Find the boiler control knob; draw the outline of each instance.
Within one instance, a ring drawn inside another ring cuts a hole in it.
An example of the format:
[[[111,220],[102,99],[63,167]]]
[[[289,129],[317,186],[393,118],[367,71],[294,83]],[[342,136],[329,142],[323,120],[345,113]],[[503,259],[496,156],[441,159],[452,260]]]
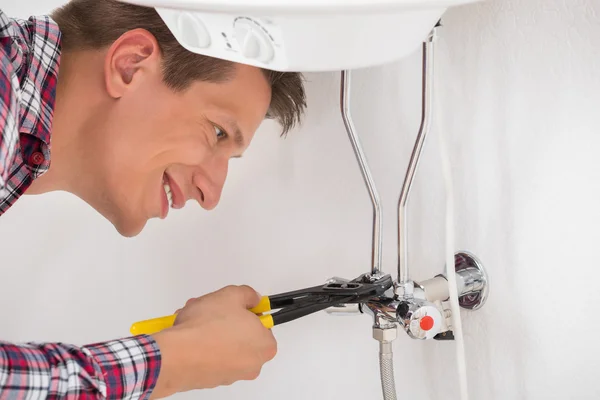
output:
[[[399,321],[403,326],[408,334],[413,338],[418,339],[432,339],[440,332],[442,325],[443,318],[439,309],[432,304],[421,301],[416,300],[403,302],[397,309]]]
[[[201,20],[196,16],[189,13],[183,13],[179,15],[178,22],[180,40],[187,45],[194,48],[208,48],[211,44],[211,39],[209,31]]]
[[[274,48],[270,37],[259,24],[252,20],[246,19],[238,19],[235,24],[235,36],[243,56],[265,63],[269,63],[274,58]]]

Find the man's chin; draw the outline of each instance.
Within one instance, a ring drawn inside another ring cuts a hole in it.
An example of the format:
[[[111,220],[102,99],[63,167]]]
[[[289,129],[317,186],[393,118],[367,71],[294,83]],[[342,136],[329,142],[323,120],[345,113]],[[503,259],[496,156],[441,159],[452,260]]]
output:
[[[97,212],[109,222],[113,225],[116,230],[121,236],[129,238],[135,237],[141,233],[147,223],[147,219],[135,212],[135,208],[128,212],[126,207],[115,207],[114,204],[106,199],[102,202],[90,201],[83,197],[80,198],[88,203]]]
[[[136,236],[140,234],[146,225],[146,220],[142,221],[119,221],[113,222],[113,225],[119,234],[124,237],[131,238]]]

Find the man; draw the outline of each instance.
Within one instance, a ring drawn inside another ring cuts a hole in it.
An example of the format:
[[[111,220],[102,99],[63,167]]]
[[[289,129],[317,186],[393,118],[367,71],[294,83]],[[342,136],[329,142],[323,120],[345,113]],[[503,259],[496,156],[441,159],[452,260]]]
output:
[[[217,206],[227,172],[229,158],[242,156],[264,118],[278,118],[285,134],[299,121],[306,105],[301,74],[273,72],[193,54],[180,46],[154,9],[120,3],[115,0],[74,0],[47,17],[14,20],[0,12],[0,214],[4,214],[21,195],[63,190],[76,194],[111,222],[120,234],[132,237],[141,231],[149,218],[166,218],[169,208],[181,208],[189,200],[196,200],[205,210]],[[256,379],[263,365],[276,355],[276,342],[273,336],[248,309],[258,304],[259,296],[252,288],[229,287],[188,302],[179,312],[174,327],[151,336],[142,335],[78,347],[60,343],[13,344],[0,341],[0,398],[159,398],[183,391],[227,385],[240,380]]]

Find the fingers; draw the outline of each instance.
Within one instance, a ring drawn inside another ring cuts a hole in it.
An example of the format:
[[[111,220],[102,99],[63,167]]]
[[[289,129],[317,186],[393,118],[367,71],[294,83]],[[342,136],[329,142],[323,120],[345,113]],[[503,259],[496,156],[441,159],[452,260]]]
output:
[[[167,330],[155,336],[166,359],[178,359],[177,363],[167,363],[161,373],[164,381],[175,382],[175,390],[179,392],[195,388],[209,388],[232,383],[239,380],[254,380],[260,375],[263,365],[275,358],[278,350],[277,342],[272,331],[263,327],[259,318],[248,310],[260,304],[261,296],[249,286],[229,286],[201,297],[189,299],[177,312],[176,322],[182,329]]]
[[[259,293],[249,286],[244,285],[239,287],[242,293],[243,299],[244,297],[243,303],[245,307],[249,309],[255,307],[259,304],[261,297]]]
[[[267,344],[267,346],[264,353],[265,361],[266,362],[273,360],[277,354],[278,350],[277,342],[273,334],[270,330],[267,330],[266,334],[268,335]]]
[[[188,299],[183,307],[176,310],[174,314],[177,314],[194,302],[199,301],[205,298],[216,296],[222,297],[222,301],[226,302],[231,305],[238,305],[246,309],[250,309],[256,307],[260,303],[261,295],[249,286],[245,285],[235,286],[236,285],[231,285],[209,294],[201,297]]]
[[[259,304],[261,297],[256,291],[249,286],[245,285],[239,286],[229,286],[223,289],[223,294],[227,297],[227,301],[229,301],[233,303],[241,306],[247,309],[253,308]]]

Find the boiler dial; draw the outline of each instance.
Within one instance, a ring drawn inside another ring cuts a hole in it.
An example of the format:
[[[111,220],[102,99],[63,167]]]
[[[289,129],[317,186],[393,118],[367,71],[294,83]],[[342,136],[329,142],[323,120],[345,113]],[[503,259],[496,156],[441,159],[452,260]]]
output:
[[[432,339],[440,332],[443,322],[441,313],[436,306],[423,300],[412,299],[401,302],[397,309],[398,319],[405,329],[409,336],[416,339]]]
[[[269,63],[274,58],[274,49],[272,41],[268,33],[255,21],[248,18],[239,18],[234,22],[235,37],[242,53],[245,57],[265,63]]]
[[[180,34],[179,40],[191,47],[200,49],[201,48],[208,48],[211,44],[211,37],[209,32],[202,20],[196,15],[188,13],[181,13],[178,18],[179,36]]]

